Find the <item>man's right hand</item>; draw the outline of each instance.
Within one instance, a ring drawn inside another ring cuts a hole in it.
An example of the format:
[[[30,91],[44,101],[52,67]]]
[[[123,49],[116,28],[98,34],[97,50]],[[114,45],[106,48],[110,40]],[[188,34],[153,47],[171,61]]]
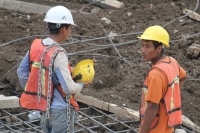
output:
[[[84,88],[88,88],[92,83],[93,82],[87,82],[89,83],[84,83]]]

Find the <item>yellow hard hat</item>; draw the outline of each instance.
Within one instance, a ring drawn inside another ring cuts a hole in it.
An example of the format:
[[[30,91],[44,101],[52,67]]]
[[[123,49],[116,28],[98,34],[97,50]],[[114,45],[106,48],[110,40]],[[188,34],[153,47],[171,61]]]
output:
[[[85,59],[85,60],[80,61],[75,67],[72,73],[72,77],[75,82],[85,82],[83,83],[91,82],[93,81],[95,73],[94,68],[94,64],[93,60],[89,59]]]
[[[157,41],[162,43],[166,46],[164,47],[169,47],[169,35],[167,31],[162,27],[157,25],[153,26],[151,26],[146,29],[143,34],[139,37],[137,37],[141,39],[148,40]]]

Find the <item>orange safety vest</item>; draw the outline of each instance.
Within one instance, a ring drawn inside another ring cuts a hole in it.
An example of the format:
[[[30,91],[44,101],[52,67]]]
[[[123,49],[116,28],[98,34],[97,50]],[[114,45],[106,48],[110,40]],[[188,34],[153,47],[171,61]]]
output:
[[[20,104],[21,107],[30,110],[35,110],[46,111],[47,100],[48,92],[48,86],[49,68],[50,60],[54,52],[58,47],[53,45],[45,55],[45,57],[43,61],[43,63],[41,75],[41,94],[39,102],[38,99],[38,85],[39,73],[41,56],[44,51],[46,47],[42,43],[42,39],[35,39],[32,44],[31,47],[29,55],[30,55],[30,72],[27,84],[26,83],[25,89],[21,96],[19,100]],[[75,95],[71,95],[70,98],[70,104],[77,110],[79,110],[79,107],[76,101],[75,100]],[[52,98],[54,90],[54,85],[52,81],[51,86],[50,101],[50,105],[52,102]],[[62,95],[65,100],[66,95],[63,91],[60,85],[58,85],[58,89],[59,91]],[[72,72],[69,64],[68,67],[70,70],[70,72]]]
[[[181,103],[181,99],[179,83],[179,65],[175,59],[169,56],[170,62],[160,61],[153,66],[152,68],[157,68],[161,70],[167,75],[168,81],[168,87],[163,99],[160,102],[164,104],[165,104],[166,110],[168,117],[168,127],[173,127],[176,125],[182,124],[182,118]],[[140,110],[140,124],[142,125],[144,121],[145,117],[145,111],[148,103],[145,101],[145,97],[148,92],[148,89],[147,76],[144,82],[144,85],[142,89],[142,96]],[[152,124],[151,125],[151,129],[155,128],[158,122],[159,118],[159,116],[158,111],[154,120]]]

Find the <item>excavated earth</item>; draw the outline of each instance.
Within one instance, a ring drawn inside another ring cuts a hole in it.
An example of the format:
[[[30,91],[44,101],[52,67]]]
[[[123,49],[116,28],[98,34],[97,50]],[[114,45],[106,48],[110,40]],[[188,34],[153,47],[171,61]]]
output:
[[[72,41],[84,40],[102,37],[101,39],[97,40],[85,41],[72,44],[68,44],[62,45],[68,53],[74,53],[69,56],[69,60],[72,66],[84,59],[95,59],[95,79],[90,87],[81,91],[85,95],[95,97],[101,100],[136,110],[138,110],[142,85],[145,76],[149,68],[149,63],[141,61],[141,56],[140,47],[141,43],[137,41],[137,37],[149,26],[154,25],[158,25],[165,26],[170,35],[171,47],[164,50],[165,54],[174,57],[186,71],[188,78],[184,86],[181,90],[182,100],[182,106],[183,114],[190,118],[194,122],[198,125],[200,125],[200,91],[199,87],[200,67],[200,61],[199,57],[193,58],[187,55],[186,49],[194,43],[200,44],[199,34],[187,39],[183,39],[199,32],[200,32],[200,26],[199,22],[188,17],[182,17],[184,8],[194,10],[196,6],[196,1],[182,0],[125,0],[121,0],[125,6],[122,10],[117,10],[104,9],[91,5],[83,6],[88,4],[82,1],[70,1],[64,2],[58,1],[50,2],[38,0],[25,0],[23,1],[52,6],[59,5],[67,6],[70,10],[74,10],[78,12],[73,13],[74,19],[77,26],[72,28],[71,36],[65,43],[69,43]],[[43,21],[45,14],[39,15],[26,12],[22,12],[3,9],[0,9],[0,67],[0,77],[2,83],[10,83],[13,87],[5,89],[1,89],[1,93],[7,96],[10,95],[20,95],[22,88],[20,87],[16,73],[17,64],[21,61],[23,57],[29,48],[32,42],[35,37],[29,38],[23,38],[26,37],[36,35],[41,35],[37,38],[42,38],[44,34],[48,34],[46,25]],[[125,44],[116,47],[117,52],[110,41],[105,36],[112,32],[121,35],[113,38],[112,37],[113,44]],[[100,20],[104,17],[111,21],[110,25]],[[200,8],[197,8],[196,12],[200,14]],[[8,44],[9,40],[14,42]],[[123,57],[124,58],[120,58],[119,54]],[[130,33],[138,33],[136,34],[128,34]]]

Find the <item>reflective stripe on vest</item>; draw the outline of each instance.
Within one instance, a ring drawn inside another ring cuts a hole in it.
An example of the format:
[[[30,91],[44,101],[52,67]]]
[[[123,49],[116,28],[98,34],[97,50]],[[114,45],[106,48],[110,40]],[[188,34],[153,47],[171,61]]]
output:
[[[159,61],[159,62],[155,64],[152,68],[157,68],[164,72],[167,76],[168,80],[168,87],[163,99],[160,101],[163,102],[165,104],[166,110],[167,113],[169,118],[168,121],[168,125],[169,127],[173,127],[176,125],[182,124],[182,119],[181,104],[181,100],[179,82],[179,66],[176,60],[171,57],[166,57],[169,58],[170,62]],[[142,95],[140,111],[140,115],[144,117],[145,111],[147,105],[145,103],[145,96],[148,90],[147,78],[146,78],[144,83],[145,89],[143,87],[142,91]],[[158,118],[156,117],[151,125],[151,129],[156,126],[156,122],[157,123],[159,119],[159,115]],[[141,124],[142,124],[144,120],[142,117],[141,120]]]
[[[25,90],[22,94],[20,98],[20,106],[23,108],[30,110],[35,110],[46,111],[47,98],[48,86],[48,79],[49,73],[48,69],[50,62],[51,56],[52,58],[53,53],[57,48],[57,46],[52,46],[48,52],[46,53],[42,68],[41,77],[41,97],[39,102],[38,99],[38,95],[37,97],[38,89],[38,85],[39,73],[41,56],[44,51],[46,47],[42,44],[42,40],[40,39],[35,39],[32,44],[31,46],[30,53],[30,73],[27,84],[26,85]],[[52,103],[53,87],[53,83],[52,81],[51,88],[51,93],[50,95],[51,101]],[[59,90],[59,91],[61,94],[65,94],[62,89],[61,87]],[[73,97],[69,100],[72,101],[71,99],[75,99],[75,97]],[[69,67],[71,73],[71,69],[69,64],[68,68]],[[77,107],[78,103],[76,106]]]

